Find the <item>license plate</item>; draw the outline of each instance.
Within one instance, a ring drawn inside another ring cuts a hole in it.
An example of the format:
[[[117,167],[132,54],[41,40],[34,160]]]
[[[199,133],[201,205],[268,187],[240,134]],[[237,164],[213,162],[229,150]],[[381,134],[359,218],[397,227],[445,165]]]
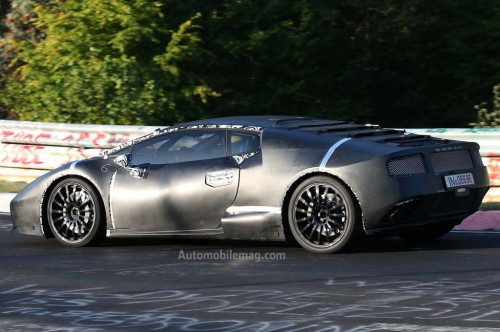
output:
[[[452,188],[466,186],[475,184],[474,179],[472,173],[463,173],[461,174],[449,175],[444,177],[447,189],[448,188]]]

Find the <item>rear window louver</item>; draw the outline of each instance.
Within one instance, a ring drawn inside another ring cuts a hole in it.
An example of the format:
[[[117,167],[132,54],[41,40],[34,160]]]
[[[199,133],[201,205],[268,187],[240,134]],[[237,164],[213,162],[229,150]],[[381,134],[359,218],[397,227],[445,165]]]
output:
[[[382,143],[392,143],[396,144],[400,146],[411,147],[415,147],[432,145],[445,144],[449,141],[445,139],[436,138],[426,135],[411,134],[409,135],[404,135],[400,137],[383,139],[377,142]]]
[[[404,130],[380,128],[380,126],[367,124],[363,125],[345,121],[336,121],[313,119],[306,119],[290,119],[279,121],[276,125],[276,127],[292,130],[299,130],[311,132],[319,134],[337,134],[341,136],[353,138],[363,138],[377,143],[388,144],[393,144],[406,147],[415,147],[431,145],[446,144],[450,141],[445,139],[435,138],[428,135],[408,134]]]

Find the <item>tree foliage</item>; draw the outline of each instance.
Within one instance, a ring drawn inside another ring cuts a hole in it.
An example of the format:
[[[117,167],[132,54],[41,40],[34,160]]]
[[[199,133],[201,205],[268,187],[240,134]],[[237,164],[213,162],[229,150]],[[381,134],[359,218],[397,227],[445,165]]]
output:
[[[177,65],[180,60],[197,57],[196,44],[199,40],[189,19],[169,31],[168,26],[164,24],[161,3],[142,0],[129,1],[123,0],[103,1],[93,0],[52,2],[50,6],[37,4],[33,10],[37,17],[34,21],[37,27],[45,30],[46,38],[37,43],[27,41],[19,43],[17,61],[22,63],[14,76],[10,78],[4,101],[16,109],[22,119],[39,121],[138,124],[180,121],[190,117],[198,117],[197,111],[201,108],[196,101],[201,100],[211,91],[197,78],[183,72]],[[188,115],[178,111],[182,104]],[[167,35],[172,36],[165,42]]]
[[[10,9],[10,1],[8,0],[0,0],[0,34],[7,32],[7,29],[5,25],[5,21],[8,13],[9,13]]]
[[[380,123],[387,126],[464,126],[475,119],[473,106],[488,98],[491,87],[498,82],[500,45],[500,3],[495,0],[468,1],[464,0],[423,0],[403,2],[388,0],[369,2],[358,0],[320,1],[246,0],[196,1],[98,0],[33,0],[34,6],[28,23],[45,32],[46,38],[19,39],[11,49],[17,60],[9,73],[0,100],[27,120],[71,122],[134,124],[169,124],[201,117],[252,114],[293,114]]]
[[[476,128],[487,128],[489,127],[500,128],[500,84],[498,84],[493,87],[493,101],[491,111],[490,111],[488,103],[484,102],[474,106],[477,112],[477,122],[470,124]]]

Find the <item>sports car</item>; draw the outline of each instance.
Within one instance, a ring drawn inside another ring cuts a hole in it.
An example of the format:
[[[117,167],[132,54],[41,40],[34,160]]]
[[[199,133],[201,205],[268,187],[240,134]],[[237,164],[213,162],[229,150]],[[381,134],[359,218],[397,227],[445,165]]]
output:
[[[482,164],[477,143],[443,139],[409,133],[402,130],[381,128],[375,125],[291,116],[248,116],[201,120],[159,129],[150,134],[130,141],[93,158],[71,162],[35,179],[10,202],[14,233],[54,237],[63,244],[70,246],[94,245],[108,237],[179,237],[287,241],[298,243],[307,250],[317,253],[331,253],[351,248],[367,236],[398,235],[409,240],[430,240],[444,235],[465,218],[477,210],[489,187],[487,168]]]

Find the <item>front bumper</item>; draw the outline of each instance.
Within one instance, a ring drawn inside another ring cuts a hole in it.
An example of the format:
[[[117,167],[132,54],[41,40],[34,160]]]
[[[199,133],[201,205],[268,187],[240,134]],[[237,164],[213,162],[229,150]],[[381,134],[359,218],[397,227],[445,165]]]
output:
[[[11,201],[10,206],[11,217],[13,222],[12,233],[31,235],[43,236],[44,234],[40,220],[40,212],[41,194],[37,196],[34,192],[39,190],[29,190],[25,189],[15,196],[13,200]]]

